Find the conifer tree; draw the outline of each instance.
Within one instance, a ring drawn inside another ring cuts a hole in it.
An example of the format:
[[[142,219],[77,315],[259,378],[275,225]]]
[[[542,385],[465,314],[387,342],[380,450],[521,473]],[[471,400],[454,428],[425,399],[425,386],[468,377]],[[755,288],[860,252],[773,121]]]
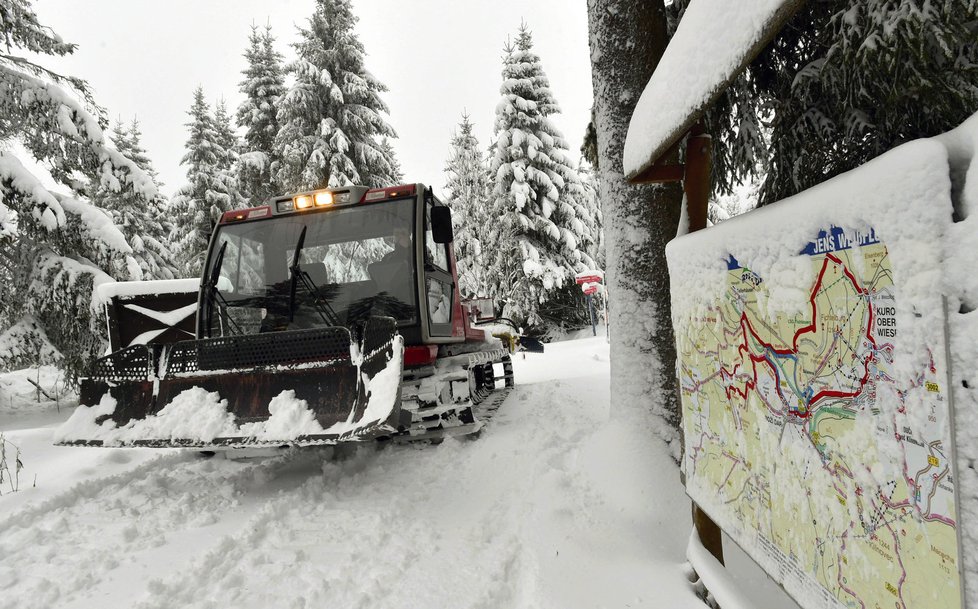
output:
[[[490,224],[489,209],[492,189],[485,155],[481,150],[468,114],[462,114],[462,120],[452,138],[448,162],[445,171],[447,175],[446,187],[449,194],[448,204],[451,208],[454,227],[454,242],[460,290],[464,297],[482,296],[489,294],[489,283],[486,274],[486,256],[483,251],[491,249],[483,246],[487,228]]]
[[[214,126],[219,148],[217,153],[218,159],[217,167],[226,171],[231,169],[237,164],[239,141],[232,127],[225,100],[222,98],[216,103],[214,115]]]
[[[504,315],[531,325],[541,324],[540,306],[572,283],[575,272],[594,267],[594,260],[580,248],[595,240],[586,228],[594,223],[593,217],[583,219],[578,215],[587,213],[579,177],[568,157],[568,145],[548,117],[560,111],[538,57],[532,50],[531,34],[524,24],[520,29],[515,45],[506,44],[503,71],[502,98],[496,109],[494,154],[491,166],[494,181],[492,217],[499,219],[491,235],[496,250],[489,264],[494,280],[490,295],[504,303]]]
[[[264,34],[259,34],[257,28],[253,26],[249,41],[249,47],[245,54],[248,64],[243,73],[245,77],[239,84],[239,90],[245,95],[245,99],[238,108],[236,116],[238,126],[245,129],[244,141],[238,161],[238,183],[242,195],[250,205],[257,205],[281,193],[282,189],[275,183],[273,167],[277,166],[274,143],[279,128],[276,116],[279,99],[285,91],[282,55],[275,50],[273,44],[275,39],[272,35],[270,26],[266,26]]]
[[[730,194],[736,185],[761,178],[760,196],[761,205],[777,201],[860,165],[905,141],[940,134],[957,126],[978,109],[978,3],[969,0],[826,0],[804,4],[778,35],[721,96],[706,118],[707,128],[719,141],[714,154],[714,183],[718,194]],[[676,0],[669,8],[673,29],[690,0]]]
[[[317,0],[315,13],[309,18],[307,28],[299,30],[300,40],[293,45],[299,57],[288,66],[288,72],[294,75],[295,83],[279,101],[277,118],[280,128],[276,137],[274,151],[280,161],[275,173],[278,184],[291,191],[352,184],[361,184],[374,187],[389,185],[392,169],[379,138],[397,136],[381,114],[389,111],[380,96],[387,88],[367,71],[364,64],[364,47],[354,31],[356,21],[350,0]]]
[[[402,184],[404,180],[404,175],[400,163],[397,159],[391,140],[386,136],[381,139],[380,147],[388,162],[389,166],[388,176],[382,186]]]
[[[580,215],[585,223],[592,221],[586,226],[593,239],[588,242],[586,253],[593,259],[597,269],[605,269],[605,247],[603,221],[603,214],[600,203],[598,179],[595,170],[583,154],[579,164],[579,174],[584,195],[583,204],[587,210]]]
[[[130,191],[115,192],[103,186],[98,186],[92,196],[92,203],[110,212],[113,221],[123,233],[133,250],[127,279],[133,280],[148,279],[172,279],[177,271],[167,244],[172,227],[167,214],[168,201],[161,193],[148,199],[136,195]],[[128,125],[117,120],[111,139],[117,150],[132,161],[158,185],[152,164],[141,144],[141,133],[137,119],[133,119]]]
[[[61,76],[22,55],[65,56],[76,49],[40,23],[26,0],[0,0],[0,35],[7,45],[0,57],[0,191],[0,277],[5,289],[0,292],[0,368],[57,362],[73,377],[81,373],[89,360],[104,351],[103,330],[94,288],[100,283],[127,276],[132,249],[107,212],[86,201],[98,187],[150,199],[157,194],[152,181],[138,166],[111,146],[102,130],[108,125],[103,112],[94,102],[86,83],[78,78]],[[46,166],[61,192],[47,186],[28,170],[8,145],[17,141],[34,160]]]
[[[231,198],[231,204],[232,208],[244,207],[248,202],[241,194],[238,183],[239,165],[239,151],[241,143],[232,126],[230,114],[228,114],[225,100],[223,98],[216,103],[214,115],[214,126],[219,148],[217,152],[218,161],[217,168],[220,175],[220,183],[223,184]]]
[[[186,145],[187,151],[180,163],[187,166],[188,183],[178,190],[173,199],[173,215],[175,219],[174,241],[177,258],[184,276],[197,276],[200,272],[203,258],[213,224],[217,222],[223,213],[240,206],[228,167],[229,158],[226,147],[228,140],[224,128],[217,125],[205,99],[202,88],[198,87],[194,93],[194,103],[189,111],[190,121],[186,124],[190,132]]]

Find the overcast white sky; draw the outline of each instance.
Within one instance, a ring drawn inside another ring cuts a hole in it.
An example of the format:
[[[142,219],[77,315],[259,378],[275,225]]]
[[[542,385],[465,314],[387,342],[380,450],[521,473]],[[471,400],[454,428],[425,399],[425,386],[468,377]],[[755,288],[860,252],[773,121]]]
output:
[[[568,140],[575,160],[589,116],[592,97],[585,0],[353,0],[359,20],[357,31],[368,53],[367,68],[391,89],[383,97],[391,109],[390,121],[400,137],[393,143],[407,179],[442,186],[450,136],[464,109],[471,115],[481,146],[490,144],[495,106],[499,99],[502,47],[508,35],[514,35],[523,19],[533,32],[535,45],[563,113],[553,119]],[[291,59],[296,30],[314,10],[314,0],[166,0],[36,0],[34,7],[41,22],[80,47],[71,58],[43,63],[87,80],[94,89],[96,99],[114,118],[137,116],[142,125],[143,143],[165,184],[163,189],[168,195],[185,182],[185,168],[179,165],[187,135],[185,124],[194,88],[200,83],[211,102],[223,96],[233,113],[241,99],[238,89],[250,25],[270,23],[282,54]]]

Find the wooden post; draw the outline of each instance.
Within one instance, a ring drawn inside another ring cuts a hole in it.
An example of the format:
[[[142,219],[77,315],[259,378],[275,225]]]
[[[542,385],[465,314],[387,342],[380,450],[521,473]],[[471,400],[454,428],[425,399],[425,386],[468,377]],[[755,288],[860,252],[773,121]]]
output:
[[[711,190],[712,152],[712,138],[702,132],[698,124],[691,131],[687,139],[683,185],[686,198],[686,210],[688,222],[688,231],[692,232],[706,228],[708,203]],[[721,530],[694,502],[691,507],[693,524],[704,547],[722,564],[724,563]]]
[[[707,134],[691,132],[687,139],[685,168],[683,182],[683,186],[686,197],[687,213],[689,223],[687,231],[692,232],[706,228],[708,203],[711,189],[712,138]]]

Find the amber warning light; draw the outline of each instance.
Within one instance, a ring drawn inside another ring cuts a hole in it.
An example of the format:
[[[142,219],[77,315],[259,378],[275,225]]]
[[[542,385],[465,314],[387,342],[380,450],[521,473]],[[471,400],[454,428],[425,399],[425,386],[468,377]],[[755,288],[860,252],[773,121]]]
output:
[[[284,213],[296,211],[303,211],[316,208],[322,208],[338,204],[345,204],[351,202],[351,193],[348,191],[316,191],[318,192],[307,193],[296,195],[290,199],[278,201],[276,204],[276,209],[278,213]]]
[[[315,205],[318,206],[322,206],[331,205],[334,201],[332,193],[328,192],[315,193],[314,197]]]

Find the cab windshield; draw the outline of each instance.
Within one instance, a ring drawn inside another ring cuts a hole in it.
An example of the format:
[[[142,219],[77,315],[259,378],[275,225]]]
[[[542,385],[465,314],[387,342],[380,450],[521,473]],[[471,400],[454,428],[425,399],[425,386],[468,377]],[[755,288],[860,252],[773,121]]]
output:
[[[417,321],[416,277],[413,228],[414,222],[414,198],[379,204],[333,209],[324,212],[291,214],[270,219],[220,226],[207,265],[205,285],[215,277],[215,268],[219,263],[216,290],[205,289],[204,315],[201,321],[204,336],[257,333],[338,325],[355,326],[373,314],[394,317],[400,325],[410,325]]]

